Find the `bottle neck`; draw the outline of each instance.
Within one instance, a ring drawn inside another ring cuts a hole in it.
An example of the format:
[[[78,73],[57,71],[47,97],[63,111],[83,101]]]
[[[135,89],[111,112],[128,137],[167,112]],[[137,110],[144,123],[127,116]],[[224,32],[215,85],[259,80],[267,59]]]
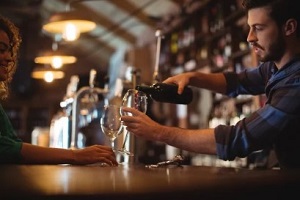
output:
[[[192,100],[193,96],[193,92],[190,88],[186,87],[185,88],[182,94],[178,94],[178,86],[176,85],[161,83],[157,83],[150,86],[142,86],[140,85],[136,86],[136,90],[142,91],[148,95],[153,99],[160,102],[165,102],[179,104],[189,104]]]
[[[147,94],[151,94],[154,90],[154,88],[150,86],[146,86],[138,85],[136,86],[136,90],[137,90],[141,91]]]
[[[156,90],[158,91],[162,91],[172,93],[177,93],[177,88],[178,86],[170,84],[162,83],[157,83],[155,84],[154,84],[150,87],[152,87]]]

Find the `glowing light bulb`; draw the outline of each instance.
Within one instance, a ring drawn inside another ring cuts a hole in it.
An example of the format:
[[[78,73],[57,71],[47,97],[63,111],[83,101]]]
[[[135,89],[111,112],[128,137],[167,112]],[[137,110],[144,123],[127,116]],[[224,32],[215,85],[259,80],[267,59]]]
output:
[[[62,67],[63,63],[62,58],[58,56],[54,56],[51,62],[51,66],[56,69],[58,69]]]
[[[64,31],[62,35],[63,39],[65,39],[67,41],[74,41],[78,39],[80,35],[80,32],[75,25],[71,23],[67,23],[64,29]]]
[[[52,72],[49,71],[45,72],[44,77],[44,79],[45,81],[51,83],[49,82],[53,82],[54,78],[54,76]]]

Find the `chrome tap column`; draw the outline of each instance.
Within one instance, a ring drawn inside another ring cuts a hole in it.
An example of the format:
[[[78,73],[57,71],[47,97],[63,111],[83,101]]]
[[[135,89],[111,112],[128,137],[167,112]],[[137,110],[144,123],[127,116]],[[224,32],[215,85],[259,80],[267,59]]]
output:
[[[78,90],[74,96],[74,100],[72,106],[72,124],[71,141],[70,148],[72,149],[81,148],[78,144],[79,124],[79,102],[83,97],[87,96],[88,103],[94,104],[99,101],[98,100],[98,94],[102,94],[105,95],[109,92],[106,88],[104,89],[96,87],[94,87],[94,85],[96,77],[96,70],[92,69],[90,72],[89,86],[83,87]]]
[[[64,148],[66,149],[70,147],[71,134],[71,130],[72,120],[71,121],[72,106],[74,98],[75,93],[76,93],[79,81],[79,77],[77,75],[73,75],[70,80],[70,82],[67,87],[66,94],[64,98],[60,103],[60,107],[62,108],[62,111],[60,111],[52,118],[50,128],[50,135],[49,146],[51,147],[60,148]]]

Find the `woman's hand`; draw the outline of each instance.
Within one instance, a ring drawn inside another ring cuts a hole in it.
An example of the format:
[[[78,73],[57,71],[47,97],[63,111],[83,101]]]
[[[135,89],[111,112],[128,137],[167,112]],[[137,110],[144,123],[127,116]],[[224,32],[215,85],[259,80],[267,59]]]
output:
[[[113,152],[111,147],[100,145],[92,145],[94,146],[89,146],[82,149],[76,149],[71,151],[73,151],[74,159],[74,163],[71,164],[75,164],[82,165],[88,164],[101,163],[105,163],[111,166],[117,166],[118,164],[118,162],[116,160],[115,153]]]
[[[84,165],[100,163],[105,163],[111,166],[118,165],[115,154],[112,150],[112,148],[107,146],[99,145],[88,146],[84,148],[80,149],[66,149],[60,148],[44,147],[36,145],[33,145],[29,143],[23,143],[21,151],[22,158],[21,162],[29,164],[65,164]]]

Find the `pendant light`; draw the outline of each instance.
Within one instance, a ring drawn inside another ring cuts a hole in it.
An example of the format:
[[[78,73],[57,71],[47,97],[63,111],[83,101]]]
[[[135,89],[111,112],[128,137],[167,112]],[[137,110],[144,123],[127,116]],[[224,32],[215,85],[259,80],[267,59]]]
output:
[[[32,78],[37,79],[43,79],[45,81],[50,83],[57,79],[60,79],[64,78],[65,74],[63,71],[55,70],[51,69],[47,69],[46,67],[42,68],[37,68],[32,71],[31,76]]]
[[[77,57],[61,54],[59,52],[51,51],[49,52],[43,52],[42,55],[36,57],[34,61],[38,64],[47,64],[51,65],[54,69],[58,69],[62,67],[65,64],[71,64],[76,62],[77,61]]]
[[[56,42],[55,41],[52,45],[52,51],[41,52],[41,54],[34,59],[35,63],[40,64],[48,64],[52,66],[53,68],[58,69],[62,67],[62,65],[67,64],[71,64],[76,62],[77,60],[78,59],[74,56],[66,55],[58,50],[58,43]]]
[[[33,60],[38,64],[43,64],[43,67],[36,67],[31,74],[32,78],[37,79],[44,79],[44,81],[51,83],[52,81],[56,79],[60,79],[64,78],[64,72],[62,71],[56,70],[62,67],[62,65],[66,64],[70,64],[76,62],[76,57],[72,56],[66,55],[58,51],[58,44],[59,43],[55,42],[52,45],[52,51],[43,52]]]
[[[63,39],[67,41],[73,41],[79,38],[81,33],[83,33],[91,31],[96,28],[96,23],[92,21],[89,17],[80,12],[76,11],[68,11],[64,12],[59,12],[52,15],[47,23],[42,26],[43,30],[49,33],[56,34],[61,34]]]

